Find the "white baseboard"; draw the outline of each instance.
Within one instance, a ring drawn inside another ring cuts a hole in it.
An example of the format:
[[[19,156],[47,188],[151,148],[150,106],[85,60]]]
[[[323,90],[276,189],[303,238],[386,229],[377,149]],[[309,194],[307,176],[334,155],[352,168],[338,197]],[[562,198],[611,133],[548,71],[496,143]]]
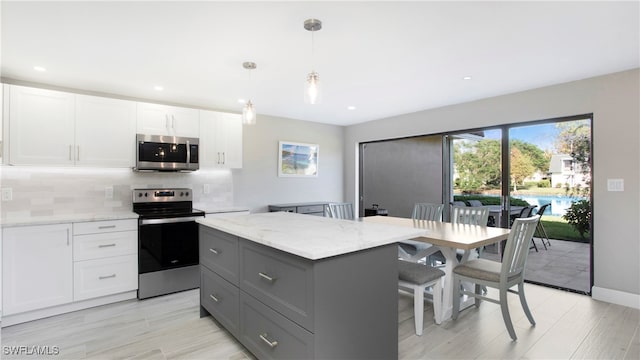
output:
[[[635,294],[604,288],[594,286],[592,289],[592,298],[596,300],[612,303],[637,309],[640,309],[640,294]]]
[[[71,303],[27,312],[3,316],[0,323],[0,327],[4,327],[26,322],[61,314],[84,309],[137,298],[137,290],[127,292]]]

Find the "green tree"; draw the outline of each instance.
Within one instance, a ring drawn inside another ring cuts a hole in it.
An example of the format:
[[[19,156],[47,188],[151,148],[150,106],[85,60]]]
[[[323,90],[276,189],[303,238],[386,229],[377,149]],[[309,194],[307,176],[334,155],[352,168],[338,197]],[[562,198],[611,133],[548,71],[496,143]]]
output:
[[[555,146],[557,153],[570,154],[577,164],[584,181],[589,185],[591,182],[591,126],[589,120],[577,120],[579,121],[561,122],[556,124],[556,127],[559,131],[556,141]],[[573,195],[588,196],[590,191],[590,186],[586,186],[575,189],[568,189],[568,194]]]
[[[517,184],[523,184],[524,179],[532,175],[536,169],[530,157],[526,154],[522,152],[516,147],[511,149],[510,166],[510,173],[513,180],[513,186],[515,191],[517,188]]]
[[[539,171],[546,174],[549,170],[550,158],[551,158],[550,154],[547,154],[536,145],[529,143],[523,141],[518,139],[510,140],[510,149],[518,149],[522,154],[527,156],[530,160],[532,165],[534,166],[534,171]]]

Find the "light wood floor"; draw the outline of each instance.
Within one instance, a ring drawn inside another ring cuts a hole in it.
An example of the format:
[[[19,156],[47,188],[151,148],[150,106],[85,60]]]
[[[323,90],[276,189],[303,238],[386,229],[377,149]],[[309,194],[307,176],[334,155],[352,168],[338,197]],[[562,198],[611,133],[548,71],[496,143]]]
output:
[[[425,327],[423,336],[415,336],[412,296],[400,293],[399,310],[399,359],[467,359],[640,359],[640,310],[633,309],[592,300],[590,297],[528,284],[525,287],[530,307],[537,322],[535,327],[530,326],[521,308],[516,294],[510,297],[511,315],[519,338],[517,342],[511,342],[503,323],[499,306],[484,302],[479,309],[471,308],[462,312],[457,321],[448,321],[439,326],[433,323],[432,309],[429,303],[425,306]],[[210,317],[199,319],[198,291],[194,290],[141,301],[132,300],[4,328],[1,332],[4,359],[27,358],[36,360],[35,356],[8,357],[5,352],[5,346],[59,346],[60,354],[47,359],[231,359],[250,359],[254,358],[225,331],[220,329]]]

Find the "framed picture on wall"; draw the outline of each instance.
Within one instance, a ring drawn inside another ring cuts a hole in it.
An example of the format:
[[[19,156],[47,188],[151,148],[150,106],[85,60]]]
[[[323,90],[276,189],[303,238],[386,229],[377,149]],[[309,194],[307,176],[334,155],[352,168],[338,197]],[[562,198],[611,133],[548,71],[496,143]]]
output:
[[[318,177],[318,164],[319,144],[309,144],[286,141],[279,141],[278,166],[278,176],[283,177]]]

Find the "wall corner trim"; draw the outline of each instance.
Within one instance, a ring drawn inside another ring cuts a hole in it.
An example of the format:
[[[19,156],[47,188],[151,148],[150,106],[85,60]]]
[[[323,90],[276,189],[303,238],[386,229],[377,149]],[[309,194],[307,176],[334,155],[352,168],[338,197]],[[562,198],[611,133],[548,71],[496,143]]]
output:
[[[602,301],[633,308],[640,309],[640,294],[636,294],[610,289],[599,287],[592,287],[592,299]]]

